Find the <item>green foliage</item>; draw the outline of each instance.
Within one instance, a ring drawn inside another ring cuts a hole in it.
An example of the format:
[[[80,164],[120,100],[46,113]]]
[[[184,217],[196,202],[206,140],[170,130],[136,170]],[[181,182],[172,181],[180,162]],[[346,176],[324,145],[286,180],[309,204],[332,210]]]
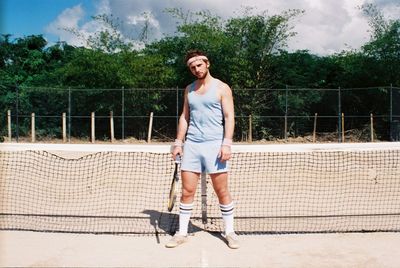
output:
[[[386,19],[378,8],[371,4],[366,4],[361,7],[369,22],[372,29],[371,40],[362,47],[362,52],[373,61],[374,65],[373,71],[376,75],[380,76],[379,81],[385,84],[395,83],[396,84],[400,83],[400,72],[397,70],[400,63],[400,19]]]
[[[296,10],[290,10],[279,15],[267,16],[266,12],[257,15],[249,14],[250,10],[246,9],[244,16],[230,19],[227,23],[226,28],[226,33],[232,40],[234,56],[229,64],[233,67],[232,72],[235,79],[231,82],[235,86],[250,88],[270,87],[276,77],[274,62],[274,55],[277,55],[281,49],[285,48],[288,38],[293,36],[297,33],[291,31],[290,20],[302,13],[302,11]]]
[[[338,114],[337,93],[330,91],[287,91],[272,91],[268,88],[290,89],[294,87],[328,89],[359,87],[376,87],[380,85],[400,85],[400,73],[398,69],[400,62],[400,19],[386,19],[375,5],[367,4],[360,8],[368,20],[371,28],[371,39],[358,50],[350,50],[331,55],[319,56],[304,50],[290,52],[286,50],[288,40],[296,34],[293,30],[293,20],[305,12],[300,10],[288,10],[279,14],[270,15],[265,11],[258,12],[247,7],[237,16],[224,20],[208,11],[193,12],[180,9],[166,10],[178,21],[176,34],[151,42],[149,24],[145,22],[142,30],[137,39],[129,39],[121,33],[122,21],[112,16],[104,15],[93,16],[93,20],[103,26],[100,32],[84,37],[75,29],[65,29],[83,40],[86,47],[74,47],[62,41],[49,46],[41,34],[14,39],[9,35],[1,35],[0,40],[0,112],[4,115],[8,109],[14,109],[16,102],[16,86],[20,89],[19,102],[21,114],[35,113],[45,115],[59,114],[67,110],[67,92],[58,89],[72,88],[72,114],[88,116],[92,111],[99,115],[107,116],[111,110],[117,115],[122,115],[122,88],[124,88],[125,114],[133,116],[140,116],[149,114],[176,115],[176,91],[153,90],[159,88],[183,88],[194,80],[184,61],[185,53],[190,49],[201,49],[207,53],[211,62],[211,71],[214,76],[228,83],[233,89],[237,119],[238,138],[247,136],[248,115],[253,115],[253,127],[260,130],[256,137],[271,139],[283,123],[264,116],[267,115],[284,115],[287,109],[288,115]],[[388,106],[385,100],[389,93],[386,89],[374,90],[362,92],[344,92],[342,96],[346,112],[352,114],[366,114],[379,111],[384,114],[383,108]],[[56,123],[46,122],[45,129],[58,136]],[[129,124],[131,129],[140,128],[143,123],[133,119]],[[27,118],[20,131],[29,131]],[[0,118],[0,125],[5,126],[5,116]],[[290,131],[295,134],[295,122]],[[102,91],[94,90],[100,88],[111,89]],[[5,134],[2,128],[0,135]],[[139,88],[148,90],[133,90]]]
[[[116,55],[101,52],[101,51],[83,48],[80,48],[75,50],[69,62],[62,67],[58,71],[62,78],[62,84],[69,87],[88,88],[115,88],[122,87],[118,75],[120,67],[120,63],[116,59]]]

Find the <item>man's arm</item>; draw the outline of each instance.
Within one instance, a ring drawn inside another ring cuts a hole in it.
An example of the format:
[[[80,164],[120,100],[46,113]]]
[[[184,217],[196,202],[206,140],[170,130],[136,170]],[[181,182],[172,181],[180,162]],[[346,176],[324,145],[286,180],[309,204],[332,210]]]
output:
[[[224,138],[228,139],[232,139],[233,137],[235,120],[234,117],[234,106],[232,92],[229,86],[225,84],[224,85],[221,96],[221,101],[224,117],[225,122],[224,129],[225,135],[224,133]]]
[[[232,141],[234,130],[235,121],[234,116],[234,106],[232,92],[229,86],[224,83],[221,89],[221,103],[225,122],[224,129],[224,138],[223,145],[221,149],[221,160],[230,160],[231,152],[230,148]]]
[[[184,139],[188,128],[189,116],[189,107],[187,97],[187,89],[186,87],[184,94],[184,101],[182,113],[179,119],[178,126],[177,135],[177,139],[182,141],[182,143]]]
[[[188,91],[186,87],[184,95],[184,101],[182,113],[179,118],[177,134],[172,153],[174,159],[175,159],[177,154],[178,154],[182,155],[182,147],[185,136],[188,128],[189,116],[189,107],[187,97],[187,93]]]

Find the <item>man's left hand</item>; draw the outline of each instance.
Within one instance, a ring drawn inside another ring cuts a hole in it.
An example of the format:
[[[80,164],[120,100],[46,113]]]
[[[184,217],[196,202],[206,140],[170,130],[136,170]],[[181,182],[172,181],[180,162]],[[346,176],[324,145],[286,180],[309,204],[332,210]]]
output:
[[[231,146],[223,145],[222,144],[219,155],[221,161],[226,161],[230,159],[231,157]]]

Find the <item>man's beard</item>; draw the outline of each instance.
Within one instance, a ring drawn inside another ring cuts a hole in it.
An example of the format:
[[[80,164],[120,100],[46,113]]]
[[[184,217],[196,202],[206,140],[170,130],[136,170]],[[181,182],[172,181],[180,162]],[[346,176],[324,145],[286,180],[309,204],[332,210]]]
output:
[[[197,78],[201,80],[201,79],[205,79],[206,75],[207,77],[208,71],[208,70],[204,72],[201,76],[197,75],[196,76]]]

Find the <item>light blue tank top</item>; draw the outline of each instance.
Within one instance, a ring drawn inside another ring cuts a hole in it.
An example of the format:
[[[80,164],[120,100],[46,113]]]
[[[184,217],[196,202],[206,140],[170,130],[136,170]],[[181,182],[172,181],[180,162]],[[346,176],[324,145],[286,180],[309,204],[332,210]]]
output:
[[[217,94],[217,80],[213,79],[209,89],[204,94],[200,95],[195,92],[195,82],[190,85],[188,89],[188,101],[190,112],[190,117],[188,130],[186,138],[189,141],[195,142],[216,141],[222,141],[224,136],[223,113],[220,99]]]

